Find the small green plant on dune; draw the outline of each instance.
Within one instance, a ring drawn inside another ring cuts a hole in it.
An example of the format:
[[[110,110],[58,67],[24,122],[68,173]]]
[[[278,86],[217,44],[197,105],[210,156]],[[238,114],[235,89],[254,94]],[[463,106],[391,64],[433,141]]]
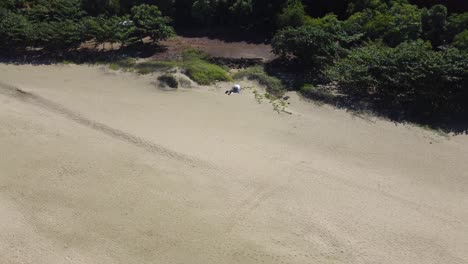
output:
[[[253,89],[252,93],[254,94],[255,99],[260,105],[265,99],[269,101],[269,102],[273,107],[274,111],[278,113],[282,113],[282,112],[290,114],[291,113],[287,111],[287,103],[281,98],[279,98],[267,92],[262,94],[257,89],[250,87],[247,88],[249,89]]]
[[[277,99],[272,101],[272,105],[274,110],[279,113],[283,112],[291,114],[289,113],[291,112],[286,111],[287,107],[287,103],[283,100],[281,99]]]
[[[281,97],[284,93],[286,89],[285,89],[283,85],[279,79],[273,76],[268,75],[265,71],[263,67],[259,66],[255,66],[238,72],[233,75],[234,79],[241,79],[246,78],[250,80],[256,80],[262,85],[266,86],[268,93],[277,97]]]
[[[264,98],[264,97],[265,96],[260,93],[255,89],[253,91],[256,101],[260,104],[261,104]]]

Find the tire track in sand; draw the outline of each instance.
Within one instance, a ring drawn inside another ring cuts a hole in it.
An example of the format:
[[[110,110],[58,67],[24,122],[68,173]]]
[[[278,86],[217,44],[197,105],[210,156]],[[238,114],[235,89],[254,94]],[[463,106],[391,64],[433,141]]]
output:
[[[61,105],[33,93],[26,91],[14,86],[1,82],[0,83],[0,94],[27,102],[34,105],[60,115],[79,124],[105,134],[114,138],[131,144],[152,153],[161,155],[172,159],[176,159],[187,163],[190,165],[194,165],[204,163],[204,162],[161,146],[137,136],[128,133],[118,129],[113,128],[109,126],[91,119],[89,119]]]
[[[192,166],[200,166],[209,171],[214,175],[221,173],[230,178],[235,179],[237,178],[236,172],[226,168],[221,168],[209,162],[200,160],[177,152],[151,142],[142,138],[85,117],[57,103],[38,95],[8,84],[0,82],[0,94],[31,104],[57,114],[86,127],[133,145],[151,153],[178,160]],[[269,186],[258,188],[243,199],[239,200],[239,204],[231,205],[226,219],[227,231],[232,232],[237,226],[242,226],[252,212],[281,189],[280,187]]]

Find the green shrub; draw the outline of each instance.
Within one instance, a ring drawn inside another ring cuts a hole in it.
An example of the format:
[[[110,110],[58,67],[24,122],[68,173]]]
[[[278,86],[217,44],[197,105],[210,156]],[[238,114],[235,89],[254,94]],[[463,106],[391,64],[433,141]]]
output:
[[[267,92],[277,97],[281,97],[285,93],[286,89],[285,88],[279,79],[273,76],[268,75],[265,71],[263,67],[259,66],[255,66],[238,72],[232,76],[236,79],[246,78],[250,80],[254,80],[258,81],[261,85],[265,85],[267,89]]]
[[[286,7],[282,11],[278,16],[278,24],[279,28],[292,27],[299,27],[304,25],[310,21],[311,19],[307,14],[304,6],[300,0],[289,0]]]
[[[378,45],[374,45],[352,50],[348,56],[326,70],[325,74],[330,80],[338,82],[339,86],[348,93],[375,98],[401,106],[408,107],[429,115],[438,111],[457,112],[463,111],[468,97],[468,53],[454,49],[449,49],[439,52],[432,50],[430,44],[419,41],[415,42],[404,43],[394,48]]]
[[[449,41],[455,37],[455,36],[468,29],[468,12],[464,12],[466,13],[456,14],[451,14],[449,18],[447,19],[448,25],[447,23],[448,39]]]
[[[174,29],[170,26],[171,20],[170,18],[164,16],[156,5],[152,5],[142,4],[143,5],[134,6],[131,10],[132,15],[131,19],[134,23],[136,27],[135,34],[140,39],[150,36],[153,42],[157,42],[160,40],[164,40],[171,37],[175,34]]]
[[[186,73],[192,80],[201,85],[209,85],[214,83],[218,81],[228,81],[232,80],[228,73],[222,68],[218,66],[202,60],[198,59],[193,60],[184,62],[182,67],[185,69]]]
[[[454,46],[459,49],[464,50],[468,50],[468,29],[465,30],[459,34],[458,34],[454,37],[453,46]]]
[[[335,35],[326,31],[326,30],[319,26],[312,26],[310,25],[297,28],[287,28],[279,31],[274,37],[272,41],[273,52],[285,58],[295,58],[298,62],[307,67],[320,68],[333,62],[339,56],[340,47],[338,44],[339,38]]]
[[[158,80],[165,85],[166,85],[172,88],[178,88],[179,84],[175,76],[171,74],[165,74],[163,75],[158,77]]]

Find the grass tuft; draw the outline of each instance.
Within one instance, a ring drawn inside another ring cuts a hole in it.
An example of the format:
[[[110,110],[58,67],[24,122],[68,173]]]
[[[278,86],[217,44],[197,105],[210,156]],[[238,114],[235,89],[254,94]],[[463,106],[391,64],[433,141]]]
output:
[[[121,69],[126,70],[132,70],[132,69],[136,64],[136,59],[132,58],[125,58],[127,59],[123,59],[115,61],[109,64],[109,68],[116,71]]]
[[[177,66],[177,63],[173,61],[148,61],[150,62],[145,62],[137,64],[134,67],[136,71],[140,74],[149,74],[156,71],[167,70],[169,69]]]
[[[210,63],[206,61],[198,59],[195,59],[190,61],[185,61],[183,64],[183,68],[185,69],[186,73],[192,80],[201,85],[209,85],[214,83],[218,81],[231,81],[232,79],[226,71],[222,68],[216,65]]]
[[[184,61],[199,60],[203,60],[207,61],[210,60],[211,56],[205,52],[197,49],[189,48],[191,49],[187,49],[182,52],[182,57]]]

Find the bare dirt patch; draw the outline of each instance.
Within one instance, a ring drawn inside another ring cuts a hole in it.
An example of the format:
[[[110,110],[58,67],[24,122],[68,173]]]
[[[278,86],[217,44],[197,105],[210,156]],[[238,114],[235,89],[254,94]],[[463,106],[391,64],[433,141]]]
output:
[[[267,44],[248,43],[244,41],[230,42],[218,39],[214,39],[206,37],[186,37],[178,36],[160,43],[167,49],[160,53],[155,54],[152,58],[160,60],[167,59],[173,59],[180,55],[182,51],[190,48],[199,49],[215,57],[238,59],[244,58],[245,59],[262,59],[266,61],[274,59],[275,55],[271,51],[271,46]]]

